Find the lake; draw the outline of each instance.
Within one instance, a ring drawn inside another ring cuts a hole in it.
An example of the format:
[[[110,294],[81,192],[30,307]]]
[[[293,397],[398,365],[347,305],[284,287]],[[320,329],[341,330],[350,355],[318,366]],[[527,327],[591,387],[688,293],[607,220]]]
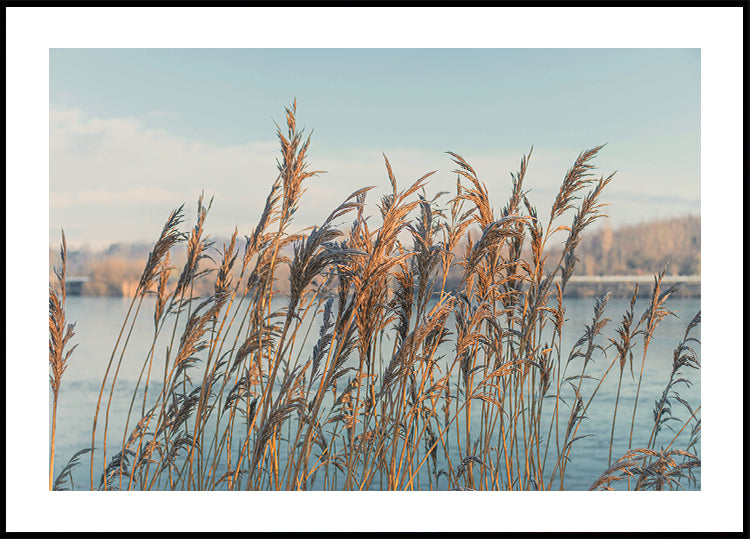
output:
[[[57,419],[55,477],[75,452],[90,445],[92,422],[102,377],[130,301],[126,298],[68,296],[66,309],[68,322],[77,322],[72,343],[79,345],[71,356],[62,380]],[[670,375],[674,349],[682,338],[687,324],[700,309],[700,298],[674,298],[667,304],[678,316],[664,318],[657,330],[649,348],[636,418],[633,447],[645,447],[653,425],[653,402],[661,396]],[[614,367],[598,394],[578,432],[591,435],[576,442],[567,469],[565,484],[566,490],[586,490],[607,466],[611,424],[618,377]],[[152,299],[146,298],[144,311],[130,338],[110,414],[110,436],[120,435],[132,394],[130,389],[137,379],[153,333]],[[635,380],[631,379],[629,367],[623,375],[614,446],[613,457],[621,456],[627,449],[633,402],[641,360],[640,340],[634,351]],[[587,324],[591,322],[594,301],[590,298],[566,298],[565,303],[567,321],[562,336],[563,359],[567,355]],[[611,320],[603,332],[604,339],[615,337],[615,329],[630,303],[628,299],[611,297],[604,315]],[[679,386],[679,394],[695,408],[700,404],[700,373],[691,369],[684,369],[693,386]],[[89,455],[85,455],[74,474],[76,488],[87,488]],[[609,359],[598,357],[590,374],[599,376],[604,372],[614,356],[614,350],[609,350]],[[665,428],[659,435],[659,445],[669,443],[674,434]],[[643,297],[636,306],[636,321],[646,308],[648,300]],[[682,421],[690,415],[685,409],[676,404],[673,411]],[[441,352],[451,354],[454,345],[451,340]],[[688,426],[674,447],[686,439],[690,430]],[[682,485],[700,490],[700,469],[697,469],[698,486]],[[700,325],[690,335],[700,339]],[[163,358],[164,348],[157,345],[157,354]],[[307,348],[312,349],[315,339],[311,336]],[[314,327],[310,335],[318,335]],[[700,344],[695,349],[700,356]]]

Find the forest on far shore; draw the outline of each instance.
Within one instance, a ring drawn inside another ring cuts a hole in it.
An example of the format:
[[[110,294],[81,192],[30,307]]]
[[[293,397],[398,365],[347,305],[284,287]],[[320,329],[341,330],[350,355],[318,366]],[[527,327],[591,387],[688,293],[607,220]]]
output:
[[[576,252],[579,259],[576,274],[589,276],[600,275],[632,275],[653,274],[661,271],[668,260],[667,274],[682,275],[700,275],[701,233],[701,220],[699,215],[660,221],[649,222],[612,229],[606,224],[602,227],[589,230],[583,236],[581,243]],[[560,253],[562,246],[551,251]]]
[[[667,275],[700,275],[701,236],[700,231],[701,220],[698,215],[611,228],[607,221],[601,226],[587,230],[576,252],[579,260],[574,274],[582,276],[609,275],[648,275],[660,272],[668,262]],[[82,289],[82,295],[103,296],[126,296],[132,293],[142,273],[151,245],[144,243],[117,243],[100,252],[88,249],[68,250],[67,277],[88,277]],[[203,295],[213,292],[213,276],[209,275],[198,282],[194,294]],[[49,246],[49,267],[50,283],[54,283],[53,265],[59,265],[59,247]],[[278,288],[281,293],[287,292],[286,264],[279,268]],[[458,281],[461,268],[454,265],[447,276],[447,287]],[[564,233],[559,235],[560,245],[552,245],[549,250],[551,257],[559,256],[564,240]],[[216,249],[221,250],[226,238],[212,238]],[[185,261],[177,258],[172,262],[180,271]],[[212,250],[215,260],[220,258],[216,251]],[[239,250],[243,250],[243,243],[238,239]],[[459,252],[466,247],[458,246]]]

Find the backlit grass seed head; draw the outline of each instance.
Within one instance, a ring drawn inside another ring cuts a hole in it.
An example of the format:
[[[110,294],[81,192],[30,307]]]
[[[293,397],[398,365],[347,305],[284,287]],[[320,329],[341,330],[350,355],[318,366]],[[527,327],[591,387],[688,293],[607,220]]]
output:
[[[172,298],[179,298],[188,288],[190,284],[196,279],[208,271],[198,271],[200,261],[204,259],[210,259],[206,252],[213,242],[209,242],[207,238],[203,234],[203,228],[207,214],[211,207],[213,198],[209,202],[208,208],[203,205],[203,194],[201,194],[198,201],[198,206],[196,223],[187,240],[187,257],[185,265],[181,273]]]
[[[178,231],[178,227],[183,219],[183,209],[184,205],[182,205],[172,212],[167,220],[159,237],[153,249],[149,254],[145,267],[140,279],[138,288],[143,295],[149,290],[152,281],[156,275],[160,264],[172,247],[184,239],[184,235]]]
[[[583,152],[579,155],[571,169],[569,169],[561,186],[558,194],[553,203],[550,214],[550,224],[558,217],[572,207],[572,203],[578,192],[592,181],[588,179],[591,175],[590,170],[596,168],[589,163],[604,146],[602,145]]]

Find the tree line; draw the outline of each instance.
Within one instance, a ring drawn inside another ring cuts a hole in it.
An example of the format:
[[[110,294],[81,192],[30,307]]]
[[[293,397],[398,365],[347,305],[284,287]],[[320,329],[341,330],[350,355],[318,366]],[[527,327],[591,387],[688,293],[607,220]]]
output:
[[[619,227],[613,230],[607,223],[597,229],[592,229],[583,239],[576,252],[578,259],[575,274],[588,276],[601,275],[641,275],[658,273],[667,265],[667,274],[686,275],[700,275],[701,240],[699,216],[689,216]],[[83,285],[82,294],[92,296],[128,296],[137,284],[149,254],[149,245],[145,243],[117,243],[102,251],[95,251],[87,248],[68,251],[68,275],[72,277],[85,277],[89,280]],[[213,280],[210,275],[194,282],[194,294],[200,296],[212,294]],[[49,274],[51,283],[56,282],[52,268],[58,249],[49,248]],[[453,266],[447,275],[446,283],[449,288],[452,282],[460,277],[461,268]],[[280,265],[279,276],[280,293],[288,293],[282,288],[289,283],[283,273],[288,270],[287,265]],[[559,255],[563,245],[551,247],[550,256]],[[179,268],[185,263],[184,259],[176,258],[172,263]],[[215,246],[220,250],[222,242],[216,239]],[[465,249],[466,245],[459,245],[457,249]]]

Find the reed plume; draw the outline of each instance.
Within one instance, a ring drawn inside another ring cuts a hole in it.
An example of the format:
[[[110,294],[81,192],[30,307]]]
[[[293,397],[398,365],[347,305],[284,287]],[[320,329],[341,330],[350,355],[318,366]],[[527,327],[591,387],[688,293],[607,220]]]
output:
[[[428,194],[432,171],[400,187],[392,162],[384,155],[385,192],[376,202],[375,216],[367,215],[369,186],[352,192],[318,225],[295,230],[295,217],[311,177],[310,138],[298,128],[296,102],[285,109],[286,129],[276,126],[281,155],[257,224],[238,246],[238,229],[222,247],[215,247],[205,228],[211,204],[200,194],[194,227],[182,232],[183,205],[171,213],[150,253],[104,372],[95,411],[90,445],[77,452],[53,482],[57,400],[74,330],[65,320],[65,235],[57,290],[50,285],[50,381],[53,397],[49,489],[75,488],[72,475],[79,458],[90,452],[88,488],[106,490],[368,490],[372,489],[531,490],[565,489],[568,464],[575,458],[605,384],[617,374],[617,391],[611,411],[607,468],[600,476],[582,479],[593,489],[679,489],[695,483],[699,466],[700,406],[691,406],[676,390],[691,383],[685,372],[701,365],[692,332],[700,321],[700,313],[693,319],[676,349],[665,390],[655,402],[650,436],[633,449],[636,411],[650,343],[662,319],[673,314],[668,304],[676,289],[663,287],[664,271],[656,276],[647,309],[637,318],[637,287],[612,339],[607,337],[609,294],[595,299],[592,315],[579,338],[568,341],[567,285],[576,271],[578,247],[588,228],[603,216],[605,192],[614,175],[593,177],[593,161],[603,145],[580,153],[565,175],[545,222],[524,184],[533,148],[522,157],[504,205],[497,212],[486,183],[459,153],[448,152],[457,178],[455,193]],[[153,295],[153,337],[143,356],[123,431],[114,439],[108,433],[116,383],[143,303]],[[627,369],[635,380],[634,349],[642,350],[628,449],[618,459],[614,445],[618,411],[628,387],[622,380]],[[172,251],[184,241],[184,262],[178,273]],[[657,437],[673,425],[675,438],[656,449]],[[96,428],[108,383],[103,434]],[[690,417],[677,420],[673,403],[684,403]],[[558,253],[549,248],[555,242],[563,246]],[[94,471],[95,453],[102,466]]]
[[[54,489],[53,478],[54,468],[57,407],[62,377],[67,365],[67,361],[77,345],[68,348],[69,341],[74,335],[75,324],[67,324],[65,316],[66,286],[66,271],[67,249],[64,230],[61,232],[62,240],[60,252],[61,263],[60,270],[54,269],[58,282],[59,292],[54,289],[52,285],[49,286],[49,357],[50,373],[49,378],[53,399],[50,444],[49,485],[50,490]],[[70,463],[60,474],[63,478],[70,469]],[[55,484],[62,480],[60,476]]]

